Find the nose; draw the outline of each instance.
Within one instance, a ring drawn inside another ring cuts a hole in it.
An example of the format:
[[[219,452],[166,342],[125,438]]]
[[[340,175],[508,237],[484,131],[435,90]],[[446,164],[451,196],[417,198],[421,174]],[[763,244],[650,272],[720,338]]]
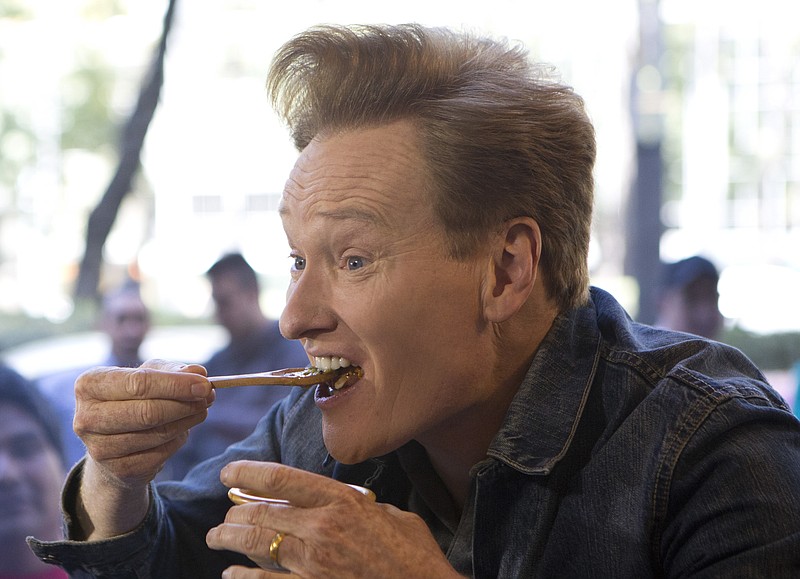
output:
[[[288,339],[310,338],[322,333],[332,331],[337,326],[337,318],[334,312],[331,300],[330,282],[326,276],[319,272],[315,272],[306,267],[298,279],[292,280],[287,291],[287,297],[286,304],[279,321],[281,333]]]

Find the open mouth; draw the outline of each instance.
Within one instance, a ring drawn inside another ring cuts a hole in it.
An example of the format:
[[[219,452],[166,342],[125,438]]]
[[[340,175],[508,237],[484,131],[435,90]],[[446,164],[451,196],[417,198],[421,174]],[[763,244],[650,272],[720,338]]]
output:
[[[363,371],[361,367],[352,365],[348,359],[334,356],[318,356],[313,358],[313,367],[322,372],[334,371],[333,377],[319,384],[317,390],[318,397],[327,397],[332,395],[336,392],[352,386],[356,382],[363,376]]]

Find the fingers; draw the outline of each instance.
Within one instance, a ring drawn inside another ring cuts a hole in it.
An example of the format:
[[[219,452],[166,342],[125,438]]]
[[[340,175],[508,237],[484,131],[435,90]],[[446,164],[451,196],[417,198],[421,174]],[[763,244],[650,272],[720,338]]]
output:
[[[202,421],[207,413],[208,405],[205,400],[188,402],[167,400],[133,400],[129,401],[95,402],[82,402],[73,420],[73,428],[81,438],[88,434],[113,434],[127,432],[138,432],[173,423],[185,418],[194,418],[192,426]]]
[[[81,437],[95,459],[99,461],[103,461],[143,452],[165,445],[176,439],[180,439],[178,447],[182,445],[187,437],[189,429],[202,421],[207,411],[202,414],[197,414],[185,417],[170,423],[161,425],[144,430],[115,432],[104,433],[95,431],[91,432],[81,431]]]
[[[75,385],[76,409],[72,427],[86,445],[88,453],[106,475],[123,482],[141,484],[152,479],[171,455],[185,443],[189,429],[204,420],[214,399],[214,391],[205,377],[205,367],[151,359],[137,369],[108,367],[91,369],[80,376]]]
[[[205,370],[200,366],[175,365],[173,369],[161,367],[143,367],[133,369],[127,368],[105,367],[95,368],[83,373],[76,382],[75,387],[76,400],[105,400],[167,399],[188,401],[209,398],[212,394],[212,386],[204,376]],[[190,373],[190,369],[199,371]]]
[[[247,556],[259,565],[268,563],[269,557],[269,547],[277,532],[273,529],[256,525],[242,524],[231,524],[227,522],[210,530],[207,534],[206,540],[209,547],[216,550],[228,549],[234,544],[237,551]]]
[[[283,577],[285,578],[298,577],[298,575],[288,574],[281,572],[271,572],[257,568],[250,568],[238,566],[232,566],[225,570],[222,575],[222,579],[262,579],[276,577]]]
[[[272,562],[268,560],[270,545],[279,529],[284,536],[279,548],[280,564],[304,576],[318,576],[324,572],[329,557],[337,555],[341,537],[350,537],[350,531],[362,521],[374,521],[383,517],[384,505],[378,505],[371,499],[341,482],[322,476],[279,464],[250,461],[237,461],[226,466],[221,473],[221,479],[227,486],[241,486],[261,495],[284,499],[289,503],[247,503],[230,508],[223,524],[210,530],[206,538],[210,548],[231,550],[243,553],[266,570]]]
[[[206,540],[209,547],[215,550],[234,550],[245,555],[267,572],[273,569],[275,564],[272,558],[273,554],[277,558],[277,563],[287,570],[293,566],[293,561],[297,561],[302,555],[295,554],[305,552],[305,546],[300,539],[290,535],[281,533],[280,541],[275,542],[278,532],[268,527],[249,524],[232,524],[227,522],[210,530],[207,534]],[[248,511],[255,513],[265,505],[257,504],[238,506],[230,510]],[[246,577],[237,568],[229,568],[229,574],[222,577]],[[256,515],[253,519],[261,519],[261,515]],[[260,577],[263,575],[255,574],[252,577]]]
[[[228,487],[237,487],[255,490],[267,497],[285,499],[295,507],[318,507],[341,501],[358,501],[365,498],[359,492],[340,482],[327,477],[276,463],[252,461],[235,461],[225,466],[220,473],[220,481]]]

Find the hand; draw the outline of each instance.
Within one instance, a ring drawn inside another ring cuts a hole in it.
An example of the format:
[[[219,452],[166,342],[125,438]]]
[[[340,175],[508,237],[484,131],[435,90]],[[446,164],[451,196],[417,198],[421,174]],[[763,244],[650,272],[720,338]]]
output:
[[[186,442],[189,428],[203,421],[207,415],[207,409],[214,399],[214,392],[205,377],[205,369],[198,365],[188,365],[152,360],[135,369],[107,367],[93,369],[81,375],[75,385],[76,406],[74,429],[86,446],[89,455],[105,474],[125,486],[146,485],[154,478],[168,458]]]
[[[441,577],[456,576],[424,522],[418,516],[372,500],[344,484],[326,477],[279,464],[239,460],[228,465],[221,472],[221,480],[226,486],[246,488],[265,495],[288,500],[290,505],[255,503],[234,506],[229,510],[224,523],[210,530],[206,539],[211,549],[236,551],[246,555],[263,569],[249,569],[239,566],[229,567],[222,576],[226,579],[253,579],[271,577],[269,552],[270,544],[278,531],[285,534],[279,548],[279,563],[298,577]]]
[[[75,385],[76,406],[74,429],[87,447],[88,455],[82,475],[79,500],[76,506],[79,531],[72,539],[97,540],[119,535],[136,527],[146,515],[149,503],[148,486],[167,460],[186,440],[189,428],[203,421],[214,398],[214,391],[205,377],[203,366],[151,361],[136,369],[106,367],[93,369],[81,375]]]

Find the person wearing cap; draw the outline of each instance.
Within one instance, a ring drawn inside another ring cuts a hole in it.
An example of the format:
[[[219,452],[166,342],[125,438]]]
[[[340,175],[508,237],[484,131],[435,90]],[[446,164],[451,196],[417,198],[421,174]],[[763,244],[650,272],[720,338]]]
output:
[[[61,448],[61,440],[54,414],[47,401],[31,382],[7,366],[0,365],[0,579],[61,579],[69,576],[61,569],[40,561],[26,544],[26,537],[34,536],[40,539],[55,540],[62,536],[61,526],[60,491],[66,473]]]
[[[656,325],[668,329],[689,333],[711,339],[718,339],[723,323],[723,317],[718,307],[719,296],[718,291],[719,273],[714,264],[704,257],[698,255],[664,265]]]

